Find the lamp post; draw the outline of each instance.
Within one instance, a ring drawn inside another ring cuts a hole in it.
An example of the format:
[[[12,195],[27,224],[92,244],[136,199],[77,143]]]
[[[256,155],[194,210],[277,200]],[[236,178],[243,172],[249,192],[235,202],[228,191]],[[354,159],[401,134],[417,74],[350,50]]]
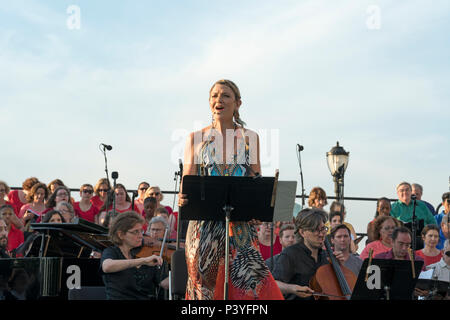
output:
[[[327,163],[335,184],[335,192],[337,201],[343,203],[344,178],[344,174],[346,169],[348,165],[349,156],[349,152],[347,152],[340,146],[338,141],[336,145],[327,153]]]

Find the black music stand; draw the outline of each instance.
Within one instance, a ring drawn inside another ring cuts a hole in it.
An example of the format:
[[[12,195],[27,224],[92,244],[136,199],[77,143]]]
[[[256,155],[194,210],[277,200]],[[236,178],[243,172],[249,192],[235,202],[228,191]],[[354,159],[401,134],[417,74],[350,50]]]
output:
[[[415,261],[414,265],[415,269],[415,276],[413,278],[411,260],[372,259],[371,266],[378,266],[380,270],[380,286],[377,288],[369,288],[368,282],[372,282],[370,276],[375,273],[369,273],[369,279],[366,283],[366,276],[369,259],[365,259],[359,273],[354,289],[352,293],[351,300],[412,300],[414,289],[423,265],[424,261]]]
[[[271,205],[272,196],[274,192],[275,177],[245,177],[223,176],[197,176],[187,175],[183,177],[183,194],[187,194],[188,204],[180,208],[179,213],[179,219],[186,220],[221,221],[225,221],[225,270],[224,299],[228,300],[228,281],[229,259],[229,223],[232,221],[249,221],[253,219],[268,222],[272,222],[274,209]]]

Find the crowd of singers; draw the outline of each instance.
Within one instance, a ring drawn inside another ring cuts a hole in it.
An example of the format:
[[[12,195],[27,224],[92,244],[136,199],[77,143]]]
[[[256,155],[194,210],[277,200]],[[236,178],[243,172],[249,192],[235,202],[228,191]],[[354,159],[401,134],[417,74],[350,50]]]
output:
[[[449,228],[450,192],[442,194],[442,212],[436,212],[433,206],[421,199],[423,188],[419,185],[401,181],[396,188],[398,200],[392,203],[387,197],[377,200],[374,218],[367,225],[366,237],[358,237],[352,224],[347,221],[345,206],[338,202],[331,203],[328,211],[324,209],[328,204],[325,192],[320,186],[311,190],[308,201],[309,208],[301,211],[291,221],[272,223],[262,223],[257,226],[259,251],[285,299],[310,299],[315,292],[310,283],[318,268],[328,262],[324,249],[324,241],[327,236],[338,262],[358,276],[363,260],[369,257],[392,259],[410,259],[408,252],[412,242],[411,224],[413,209],[419,225],[416,244],[415,259],[424,261],[423,270],[433,269],[438,280],[449,282],[450,259]],[[136,273],[130,273],[131,268],[144,272],[149,267],[161,266],[163,262],[157,254],[147,258],[136,258],[134,248],[160,241],[167,229],[168,238],[176,238],[177,214],[170,206],[162,204],[163,195],[159,187],[142,182],[138,185],[136,199],[132,200],[124,184],[117,184],[113,191],[107,179],[101,179],[94,185],[87,183],[80,187],[80,200],[75,203],[70,191],[59,178],[47,185],[33,177],[24,180],[21,190],[11,190],[6,182],[0,180],[0,246],[2,258],[13,257],[16,249],[33,233],[29,223],[49,222],[58,223],[69,223],[76,217],[108,227],[115,246],[99,257],[104,264],[105,284],[111,284],[109,299],[144,299],[153,294],[138,284],[124,293],[118,286],[129,277],[134,277]],[[153,282],[153,288],[168,290],[167,273],[156,282],[153,275],[147,281]],[[156,295],[158,299],[168,298],[163,295]],[[115,199],[115,212],[113,212],[113,194]]]

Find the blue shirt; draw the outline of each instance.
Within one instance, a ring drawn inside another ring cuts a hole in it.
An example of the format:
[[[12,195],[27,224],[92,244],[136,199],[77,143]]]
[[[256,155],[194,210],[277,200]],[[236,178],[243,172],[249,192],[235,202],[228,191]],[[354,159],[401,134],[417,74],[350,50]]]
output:
[[[438,248],[436,249],[442,250],[443,248],[444,243],[446,239],[442,231],[441,225],[443,218],[445,214],[445,211],[442,211],[442,212],[436,215],[435,218],[436,221],[440,229],[439,234],[439,241],[436,247]]]

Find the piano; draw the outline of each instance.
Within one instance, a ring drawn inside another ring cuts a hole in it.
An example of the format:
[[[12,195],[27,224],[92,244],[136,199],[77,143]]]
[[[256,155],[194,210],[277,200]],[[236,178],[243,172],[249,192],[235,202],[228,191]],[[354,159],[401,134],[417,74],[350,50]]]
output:
[[[0,299],[13,299],[19,297],[26,300],[41,300],[46,299],[67,300],[69,290],[89,287],[104,286],[100,270],[100,259],[92,256],[93,252],[101,253],[107,247],[113,245],[108,236],[108,229],[80,218],[75,218],[72,223],[31,223],[33,232],[21,247],[16,249],[16,258],[0,259]]]

